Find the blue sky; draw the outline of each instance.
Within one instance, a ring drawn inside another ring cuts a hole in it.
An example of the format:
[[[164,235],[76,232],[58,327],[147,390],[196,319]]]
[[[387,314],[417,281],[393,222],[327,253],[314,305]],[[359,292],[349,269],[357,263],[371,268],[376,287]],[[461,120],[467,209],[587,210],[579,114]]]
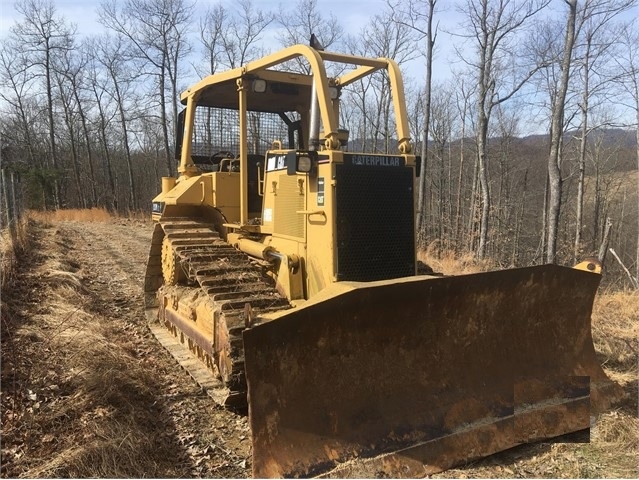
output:
[[[365,24],[369,17],[377,10],[382,10],[385,6],[384,0],[352,0],[348,1],[328,0],[318,0],[318,5],[321,9],[333,13],[340,18],[345,28],[358,28]],[[57,0],[55,3],[58,13],[77,25],[79,33],[90,33],[102,28],[96,21],[97,16],[95,12],[101,0]],[[0,37],[3,37],[18,16],[14,8],[15,1],[10,0],[0,0]],[[280,4],[285,5],[292,2],[274,0],[253,0],[253,4],[260,9],[266,9],[277,10]],[[197,0],[198,8],[203,10],[209,5],[217,4],[217,1]],[[226,7],[231,8],[238,4],[231,0],[223,0],[222,2]]]
[[[383,11],[387,8],[385,0],[317,0],[318,7],[321,11],[331,13],[337,17],[347,33],[356,35],[375,13]],[[57,13],[68,21],[76,25],[78,33],[82,35],[97,33],[104,28],[98,23],[96,11],[101,0],[55,0]],[[0,0],[0,38],[6,36],[11,26],[14,25],[19,16],[14,7],[15,2],[11,0]],[[277,11],[281,5],[293,4],[285,0],[253,0],[253,4],[260,9]],[[453,50],[443,49],[440,44],[437,60],[442,64],[438,75],[443,77],[448,75],[447,58]],[[439,20],[444,25],[453,28],[457,22],[457,13],[449,11]],[[197,0],[197,8],[203,12],[207,6],[217,4],[218,0]],[[273,41],[275,49],[279,46],[274,43],[275,29],[263,36],[265,42]],[[232,0],[221,0],[225,7],[231,9],[236,7],[237,3]],[[417,72],[420,64],[416,62],[412,68]],[[439,37],[443,40],[445,34],[441,33]]]

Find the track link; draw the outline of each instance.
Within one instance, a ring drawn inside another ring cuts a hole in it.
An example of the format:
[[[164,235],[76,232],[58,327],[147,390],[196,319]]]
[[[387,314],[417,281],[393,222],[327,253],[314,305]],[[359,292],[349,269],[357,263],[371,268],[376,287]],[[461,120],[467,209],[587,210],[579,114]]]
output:
[[[265,274],[263,265],[224,241],[211,224],[202,219],[186,218],[164,219],[155,227],[145,282],[146,307],[152,333],[207,393],[219,404],[241,410],[247,406],[242,333],[248,322],[266,313],[290,308],[288,300],[277,291],[271,278]],[[197,299],[198,304],[205,304],[208,318],[202,319],[202,308],[197,309],[199,317],[195,322],[195,305],[193,309],[192,321],[174,312],[184,310],[191,299]],[[175,285],[166,285],[161,266],[172,262],[181,270]],[[167,240],[174,258],[167,259]],[[174,308],[165,307],[166,303]]]

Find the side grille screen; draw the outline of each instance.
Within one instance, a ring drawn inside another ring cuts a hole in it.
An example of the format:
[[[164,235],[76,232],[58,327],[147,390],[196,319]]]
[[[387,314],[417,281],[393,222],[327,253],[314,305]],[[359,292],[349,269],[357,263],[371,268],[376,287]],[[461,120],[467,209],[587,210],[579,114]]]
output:
[[[283,174],[279,176],[279,183],[275,200],[274,225],[274,232],[279,234],[291,236],[300,238],[304,238],[305,216],[297,213],[305,208],[305,196],[300,193],[300,188],[298,184],[298,177]]]
[[[415,248],[413,202],[413,177],[411,168],[404,167],[364,166],[344,164],[336,166],[336,193],[338,280],[345,281],[374,281],[414,275]]]

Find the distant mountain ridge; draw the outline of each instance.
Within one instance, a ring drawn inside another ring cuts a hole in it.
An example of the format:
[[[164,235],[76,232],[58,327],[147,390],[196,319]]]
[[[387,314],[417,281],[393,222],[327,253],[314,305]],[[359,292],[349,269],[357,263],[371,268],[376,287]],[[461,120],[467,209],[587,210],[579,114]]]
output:
[[[634,130],[628,130],[620,128],[612,128],[608,129],[594,129],[589,135],[589,139],[592,139],[603,132],[604,138],[604,146],[618,145],[623,148],[632,148],[637,146],[636,134]],[[534,134],[522,137],[518,137],[524,144],[544,144],[549,142],[549,134]],[[575,129],[569,131],[564,134],[564,140],[568,141],[572,139],[577,139],[581,137],[581,131]]]

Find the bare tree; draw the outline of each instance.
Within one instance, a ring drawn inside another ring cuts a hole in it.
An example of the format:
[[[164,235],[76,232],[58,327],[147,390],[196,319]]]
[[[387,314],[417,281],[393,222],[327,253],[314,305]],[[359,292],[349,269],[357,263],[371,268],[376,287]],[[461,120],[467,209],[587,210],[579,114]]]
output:
[[[110,80],[108,76],[104,74],[104,66],[101,62],[103,58],[100,52],[101,48],[109,41],[107,36],[103,37],[96,37],[88,39],[86,43],[86,47],[89,52],[89,61],[87,65],[88,75],[88,87],[93,94],[98,112],[97,122],[108,185],[107,201],[105,202],[110,211],[118,211],[117,178],[113,165],[111,149],[109,143],[109,134],[112,117],[117,114],[110,115],[108,107],[112,96],[110,93]]]
[[[273,13],[264,11],[256,8],[251,0],[239,0],[237,4],[239,8],[236,14],[230,17],[228,23],[227,28],[224,28],[221,35],[221,40],[222,54],[225,58],[223,64],[229,68],[235,68],[264,55],[264,50],[258,45],[265,30],[273,21],[275,17]]]
[[[16,112],[20,126],[20,130],[24,136],[24,142],[20,144],[22,145],[28,153],[28,160],[31,165],[37,165],[37,157],[34,150],[35,140],[32,130],[32,125],[33,121],[30,117],[29,101],[32,96],[31,87],[33,80],[26,67],[25,69],[26,61],[20,58],[19,50],[17,50],[8,41],[0,46],[0,90],[0,98]]]
[[[324,16],[318,7],[317,0],[300,0],[294,4],[286,4],[286,7],[280,6],[280,10],[283,14],[280,21],[284,31],[277,36],[282,46],[287,46],[299,43],[304,44],[308,44],[311,34],[315,34],[320,40],[323,46],[328,49],[337,45],[343,37],[343,28],[336,16],[331,13],[328,17]]]
[[[71,151],[71,162],[77,197],[77,202],[67,202],[71,206],[78,206],[82,208],[87,208],[86,196],[84,196],[82,187],[78,149],[78,137],[76,127],[77,106],[72,91],[72,86],[67,81],[67,75],[71,67],[67,58],[65,63],[59,60],[53,73],[53,76],[58,88],[57,94],[59,102],[62,107],[64,122],[67,129],[68,137],[68,144]],[[67,189],[67,196],[70,194]]]
[[[450,243],[450,232],[449,223],[451,219],[451,204],[450,191],[452,187],[450,176],[451,161],[449,149],[453,134],[454,112],[454,85],[440,85],[433,89],[430,111],[429,134],[432,139],[431,147],[432,151],[429,155],[429,170],[425,176],[423,188],[430,192],[430,215],[424,217],[424,223],[429,218],[431,236],[437,239],[437,245],[438,249]],[[423,230],[426,231],[427,225],[423,223]]]
[[[477,258],[482,259],[486,256],[489,227],[489,217],[491,209],[491,200],[488,170],[487,143],[490,119],[494,107],[506,101],[516,94],[537,70],[536,66],[528,66],[522,73],[520,68],[514,68],[514,77],[507,83],[504,78],[507,64],[519,67],[514,49],[514,37],[519,34],[526,23],[548,4],[550,0],[482,0],[478,1],[467,0],[460,9],[467,19],[462,28],[471,33],[461,35],[474,41],[477,59],[464,59],[476,72],[478,85],[477,100],[477,128],[476,137],[479,181],[481,196],[481,207],[479,241],[477,248]]]
[[[127,172],[129,181],[128,186],[128,207],[136,211],[139,205],[130,144],[130,117],[127,115],[130,109],[130,104],[126,103],[129,96],[129,91],[133,89],[133,78],[126,73],[129,67],[125,58],[126,46],[121,37],[104,36],[97,47],[97,58],[109,80],[109,87],[107,91],[115,103],[121,131],[122,144],[124,148]]]
[[[159,112],[163,133],[166,163],[169,174],[173,176],[175,169],[167,109],[170,104],[172,112],[172,124],[177,125],[178,95],[177,77],[179,70],[179,62],[189,50],[189,44],[186,38],[192,15],[193,5],[182,0],[125,0],[121,8],[116,0],[105,0],[101,5],[99,11],[100,22],[128,41],[127,52],[140,63],[141,68],[150,68],[144,73],[156,80],[157,96],[159,103]],[[169,93],[169,105],[167,105],[167,89]]]
[[[473,94],[472,88],[468,87],[463,75],[460,75],[460,80],[455,91],[455,102],[456,110],[460,120],[459,141],[459,164],[457,180],[456,205],[455,210],[454,242],[459,251],[462,247],[462,227],[463,221],[462,202],[464,179],[464,173],[466,154],[466,130],[469,117],[472,118],[472,113],[468,111],[471,109],[471,98]]]
[[[546,239],[545,262],[550,263],[556,262],[556,253],[561,205],[562,181],[560,159],[560,151],[565,119],[564,116],[566,95],[568,90],[576,32],[577,0],[564,0],[567,8],[562,58],[560,66],[561,72],[552,109],[550,132],[550,151],[547,162],[548,168],[548,202],[546,213],[545,235]]]
[[[215,74],[222,62],[222,38],[224,31],[228,29],[228,12],[221,3],[207,9],[205,15],[201,18],[199,26],[200,30],[200,40],[203,46],[205,59],[207,63],[207,74]]]
[[[422,171],[426,173],[429,162],[429,152],[428,147],[431,109],[432,69],[435,43],[437,35],[438,26],[433,24],[436,11],[437,0],[408,0],[404,3],[389,3],[391,10],[398,13],[393,16],[393,20],[400,25],[410,28],[416,32],[426,41],[425,64],[425,82],[423,99],[424,105],[423,113],[424,117],[422,124],[423,128],[421,135],[421,153]],[[418,242],[423,249],[426,241],[426,221],[425,194],[427,187],[427,175],[425,174],[420,177],[418,192],[418,214],[416,220]]]
[[[621,31],[620,40],[621,48],[619,54],[615,56],[617,66],[622,73],[620,84],[626,94],[629,100],[626,104],[632,112],[634,110],[635,121],[636,155],[636,163],[638,171],[639,169],[639,50],[636,45],[639,45],[639,19],[635,19],[633,22],[625,26]],[[637,245],[635,271],[637,283],[639,280],[639,230],[637,233]],[[637,187],[639,192],[639,183]]]
[[[358,135],[362,141],[362,148],[367,151],[378,152],[391,152],[391,139],[395,138],[396,130],[391,126],[393,113],[392,104],[392,94],[389,80],[385,72],[380,71],[369,76],[355,85],[349,91],[350,98],[343,99],[345,102],[350,101],[360,113]],[[349,53],[362,56],[393,58],[400,66],[417,55],[414,48],[415,32],[405,32],[398,23],[392,21],[393,13],[389,10],[372,17],[368,24],[363,27],[357,37],[348,37],[346,41]],[[363,42],[358,39],[365,38]]]
[[[545,230],[546,238],[545,262],[552,263],[556,262],[559,225],[562,203],[563,182],[561,168],[562,161],[561,150],[564,127],[567,123],[565,117],[567,92],[570,86],[576,44],[581,34],[585,32],[586,57],[589,63],[596,58],[597,50],[601,52],[607,48],[598,42],[593,46],[593,40],[598,32],[617,15],[634,4],[634,1],[618,0],[587,0],[580,6],[577,0],[563,0],[567,8],[565,23],[565,29],[560,68],[561,72],[556,88],[551,113],[550,142],[550,151],[548,159],[548,181],[549,191]],[[588,99],[591,93],[590,70],[588,70],[580,107],[582,114],[582,142],[581,159],[585,159],[585,151],[588,129],[587,117]],[[578,250],[578,245],[576,240],[574,251]]]
[[[43,126],[41,120],[46,117],[45,109],[39,105],[37,94],[38,90],[37,79],[27,67],[28,62],[24,57],[24,53],[10,41],[0,44],[0,98],[4,103],[0,120],[2,148],[11,146],[17,157],[13,164],[26,168],[28,172],[26,186],[30,191],[31,207],[47,209],[50,204],[53,181],[57,172],[51,170],[47,165],[47,155],[49,144],[46,134],[47,129],[46,120]],[[44,139],[41,132],[45,132]]]
[[[22,20],[16,23],[11,29],[11,34],[14,40],[14,45],[24,53],[24,58],[27,62],[23,67],[34,75],[44,79],[44,88],[46,97],[47,107],[49,150],[51,165],[56,172],[60,168],[56,140],[56,127],[54,107],[54,89],[53,66],[56,55],[72,47],[72,39],[75,34],[75,30],[69,26],[63,18],[57,15],[54,3],[50,0],[24,0],[17,3],[15,8],[22,16]],[[53,199],[55,208],[61,208],[60,183],[57,175],[54,179]]]
[[[97,206],[97,183],[94,165],[92,142],[92,136],[89,128],[87,110],[89,110],[91,103],[82,92],[86,89],[85,77],[87,66],[87,51],[83,44],[81,51],[79,51],[75,57],[75,61],[71,63],[70,67],[67,72],[67,79],[71,85],[73,94],[78,111],[82,127],[89,171],[89,175],[91,195],[91,206]]]
[[[575,263],[581,254],[583,221],[583,210],[588,137],[591,130],[603,126],[590,124],[590,107],[593,97],[606,93],[609,88],[610,82],[615,80],[617,72],[610,74],[605,67],[614,55],[614,40],[610,26],[614,18],[634,4],[635,0],[591,0],[584,3],[578,14],[578,30],[580,34],[577,39],[576,52],[576,67],[581,79],[581,100],[578,105],[581,117],[578,166],[579,174],[577,190],[574,251],[574,259]]]

